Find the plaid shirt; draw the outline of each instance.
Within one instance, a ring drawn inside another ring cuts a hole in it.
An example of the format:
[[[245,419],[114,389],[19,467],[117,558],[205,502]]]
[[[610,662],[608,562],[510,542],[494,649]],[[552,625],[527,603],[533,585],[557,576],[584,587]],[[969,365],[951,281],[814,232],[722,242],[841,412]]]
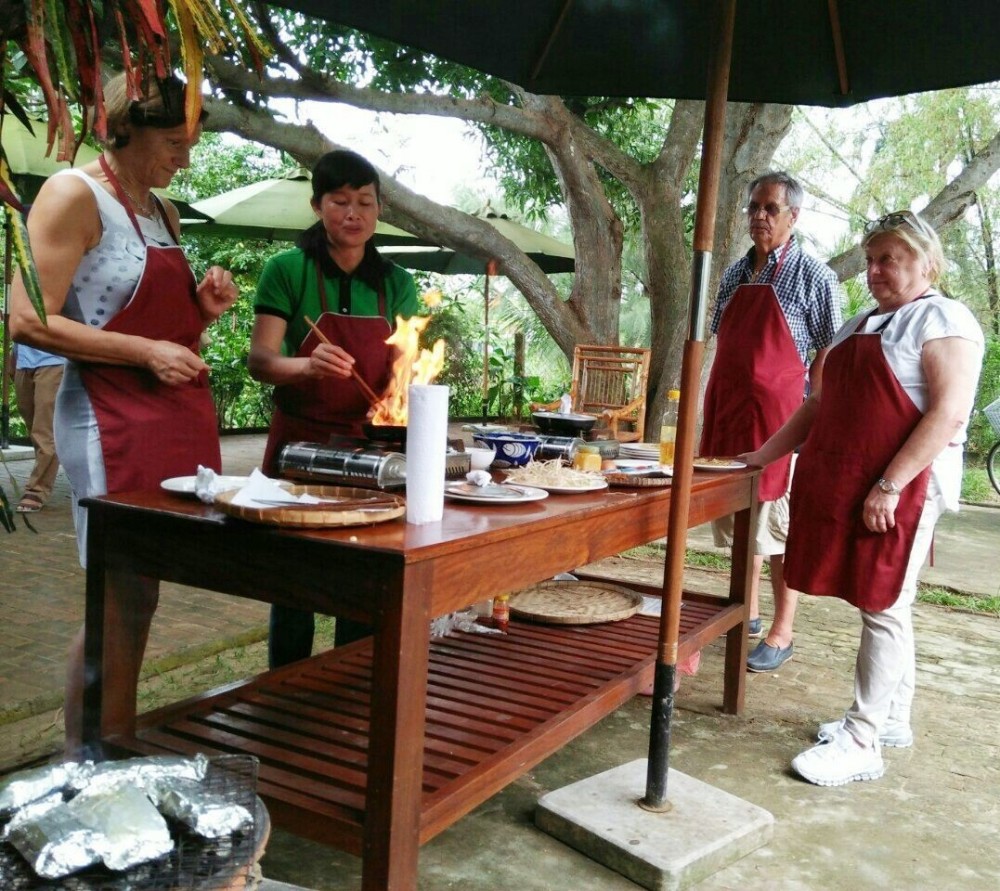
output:
[[[841,325],[842,290],[835,274],[828,266],[802,250],[793,235],[777,281],[771,281],[784,244],[770,252],[764,269],[756,283],[772,284],[799,354],[807,366],[810,354],[829,346]],[[718,333],[722,315],[738,286],[750,283],[753,267],[753,248],[745,256],[726,269],[722,276],[711,322],[712,334]]]

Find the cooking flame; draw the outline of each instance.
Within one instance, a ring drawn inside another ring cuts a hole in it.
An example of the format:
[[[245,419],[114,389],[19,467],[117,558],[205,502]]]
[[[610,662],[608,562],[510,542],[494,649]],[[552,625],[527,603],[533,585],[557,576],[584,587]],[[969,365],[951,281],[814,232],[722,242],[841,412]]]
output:
[[[427,384],[432,382],[444,367],[444,339],[438,339],[430,350],[419,348],[419,337],[431,320],[429,316],[415,316],[409,319],[397,317],[395,332],[384,342],[395,347],[396,356],[393,362],[392,376],[387,394],[377,405],[371,424],[378,426],[406,426],[408,418],[408,387],[412,384]]]

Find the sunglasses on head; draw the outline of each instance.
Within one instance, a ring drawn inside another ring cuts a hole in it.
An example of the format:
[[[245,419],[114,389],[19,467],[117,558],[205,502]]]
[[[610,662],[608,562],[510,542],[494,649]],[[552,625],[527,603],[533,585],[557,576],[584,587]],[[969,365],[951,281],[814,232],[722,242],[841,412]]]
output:
[[[879,231],[892,231],[905,224],[913,231],[926,234],[929,227],[920,217],[910,211],[901,211],[887,214],[873,221],[868,221],[864,226],[864,235]]]

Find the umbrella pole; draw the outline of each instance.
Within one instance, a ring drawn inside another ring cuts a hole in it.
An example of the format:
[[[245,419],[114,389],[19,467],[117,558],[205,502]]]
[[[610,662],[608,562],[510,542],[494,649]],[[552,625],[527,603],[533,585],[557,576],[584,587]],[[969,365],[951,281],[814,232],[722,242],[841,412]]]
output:
[[[646,793],[639,803],[642,808],[656,812],[668,810],[667,789],[670,732],[673,708],[683,580],[701,369],[705,346],[705,321],[715,224],[715,219],[735,16],[736,0],[719,0],[720,26],[709,73],[702,156],[696,213],[690,291],[689,337],[684,346],[681,375],[681,394],[669,517],[658,647],[652,703]]]
[[[3,292],[3,325],[2,356],[0,356],[0,377],[2,377],[2,407],[0,411],[0,449],[7,449],[9,445],[10,407],[10,384],[7,372],[8,356],[10,350],[9,317],[9,298],[12,280],[12,264],[11,260],[12,238],[10,208],[5,206],[4,225],[4,269]]]
[[[488,420],[489,388],[489,370],[488,366],[489,354],[489,294],[490,272],[487,268],[484,290],[484,330],[483,353],[483,383],[481,407],[482,423],[486,424]]]

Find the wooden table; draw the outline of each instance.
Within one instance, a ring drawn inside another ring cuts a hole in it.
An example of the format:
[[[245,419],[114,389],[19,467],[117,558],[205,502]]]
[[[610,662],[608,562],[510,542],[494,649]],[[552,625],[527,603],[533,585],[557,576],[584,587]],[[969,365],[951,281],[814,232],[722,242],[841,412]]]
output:
[[[258,790],[277,825],[362,856],[364,889],[415,889],[419,846],[633,696],[652,676],[659,620],[642,616],[598,626],[546,626],[512,622],[508,636],[458,634],[430,641],[428,620],[501,593],[510,592],[666,535],[670,489],[616,489],[509,506],[447,503],[443,522],[415,527],[399,521],[363,528],[291,531],[236,521],[194,500],[156,491],[89,499],[84,739],[118,753],[249,752],[261,759]],[[127,647],[118,646],[128,606],[105,581],[107,571],[134,573],[247,598],[344,616],[374,625],[375,637],[138,717]],[[729,598],[684,594],[680,658],[726,633],[725,711],[742,710],[751,518],[756,506],[756,472],[696,473],[688,522],[693,526],[736,511],[737,536]]]

